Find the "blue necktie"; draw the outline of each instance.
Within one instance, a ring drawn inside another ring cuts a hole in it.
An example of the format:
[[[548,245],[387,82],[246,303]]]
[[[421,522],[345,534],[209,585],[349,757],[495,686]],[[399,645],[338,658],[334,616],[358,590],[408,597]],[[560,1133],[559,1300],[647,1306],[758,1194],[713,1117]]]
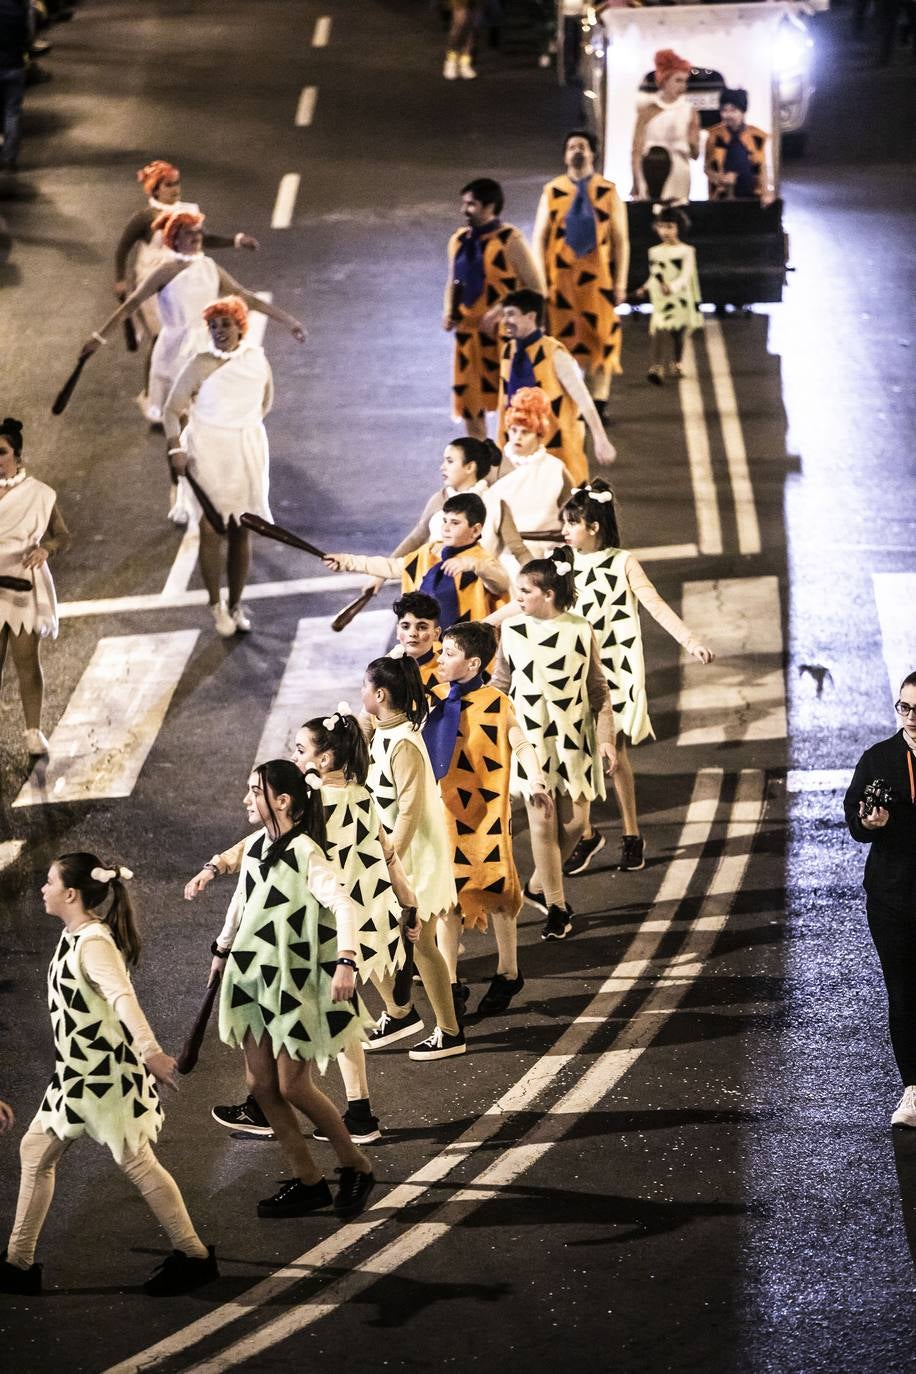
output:
[[[447,698],[438,702],[432,709],[422,732],[436,779],[440,780],[448,772],[459,732],[462,698],[483,684],[482,674],[465,683],[452,682]]]
[[[542,330],[536,330],[525,339],[517,338],[515,351],[512,358],[509,376],[506,389],[507,399],[511,399],[515,392],[524,387],[536,387],[537,383],[534,366],[526,350],[531,345],[542,337]]]
[[[575,255],[581,257],[593,251],[596,246],[596,228],[594,210],[588,194],[589,177],[584,177],[576,183],[577,189],[575,198],[566,216],[565,223],[565,234],[566,240]]]
[[[483,292],[485,284],[485,276],[483,259],[484,239],[500,227],[500,221],[495,219],[478,228],[471,227],[458,246],[453,265],[453,275],[461,284],[461,303],[466,307],[471,307],[477,302]]]
[[[458,581],[444,571],[443,564],[452,557],[467,554],[479,541],[461,548],[443,546],[439,555],[439,561],[429,568],[422,579],[418,590],[435,598],[440,608],[439,621],[443,631],[459,620]]]

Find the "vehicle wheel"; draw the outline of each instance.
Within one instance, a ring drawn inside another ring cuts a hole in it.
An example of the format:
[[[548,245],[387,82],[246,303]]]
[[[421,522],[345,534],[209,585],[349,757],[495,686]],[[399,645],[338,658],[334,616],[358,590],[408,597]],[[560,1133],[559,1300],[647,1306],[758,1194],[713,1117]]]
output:
[[[781,145],[783,156],[788,159],[798,158],[804,155],[808,133],[804,130],[783,133]]]

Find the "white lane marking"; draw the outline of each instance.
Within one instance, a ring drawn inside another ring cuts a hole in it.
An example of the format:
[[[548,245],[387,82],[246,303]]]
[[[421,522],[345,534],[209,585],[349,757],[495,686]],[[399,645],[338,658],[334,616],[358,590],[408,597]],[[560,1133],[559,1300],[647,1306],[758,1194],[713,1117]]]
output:
[[[296,173],[287,173],[282,176],[279,185],[271,219],[271,227],[275,229],[284,229],[289,227],[292,221],[300,184],[300,175]]]
[[[853,774],[853,769],[832,769],[814,770],[790,769],[787,773],[786,787],[787,792],[796,794],[845,790],[849,787]]]
[[[129,796],[163,722],[176,687],[199,636],[198,630],[101,638],[50,740],[49,757],[37,763],[12,806],[16,807]]]
[[[313,120],[318,94],[318,88],[314,86],[306,86],[301,90],[295,117],[295,126],[300,127],[310,126]]]
[[[249,325],[246,340],[254,345],[263,345],[267,325],[269,317],[260,311],[254,310],[249,313]],[[268,303],[273,302],[273,293],[269,291],[259,291],[254,294],[260,299]]]
[[[383,1277],[396,1271],[468,1219],[484,1202],[498,1198],[567,1134],[576,1120],[598,1107],[654,1040],[668,1017],[678,1009],[687,989],[703,971],[705,961],[726,922],[749,863],[752,839],[762,822],[764,803],[764,775],[759,769],[742,772],[726,833],[725,847],[693,928],[702,930],[690,976],[674,988],[668,983],[649,996],[645,1005],[618,1036],[613,1047],[604,1052],[520,1140],[503,1148],[495,1160],[424,1222],[416,1224],[322,1290],[317,1301],[294,1306],[253,1333],[234,1342],[229,1349],[193,1365],[185,1374],[223,1374],[331,1314]],[[659,1019],[649,1019],[660,1011]]]
[[[192,574],[197,563],[199,548],[199,529],[197,525],[187,527],[185,531],[163,588],[162,597],[169,597],[186,590]]]
[[[892,702],[897,702],[901,681],[916,669],[916,631],[914,625],[913,605],[916,598],[916,573],[912,572],[873,573],[874,592],[882,638],[882,651],[888,674]]]
[[[331,1263],[363,1237],[422,1196],[501,1130],[508,1113],[526,1110],[584,1048],[594,1034],[593,1025],[605,1023],[617,1010],[625,993],[602,986],[580,1014],[530,1070],[456,1140],[399,1185],[390,1190],[357,1221],[345,1224],[333,1235],[230,1302],[104,1372],[108,1374],[131,1374],[151,1369],[195,1345],[262,1306],[270,1306],[306,1275]],[[656,913],[663,902],[670,903],[669,921],[656,917],[648,939],[643,926],[625,952],[625,960],[643,968],[656,953],[664,934],[670,929],[694,875],[714,821],[723,780],[722,769],[705,769],[698,771],[678,846],[690,843],[694,857],[675,860],[666,871],[661,892],[652,905]]]
[[[679,390],[698,531],[698,543],[701,554],[720,555],[723,549],[721,525],[715,481],[712,466],[702,393],[697,374],[695,349],[692,340],[688,339],[685,346]]]
[[[0,871],[12,865],[24,847],[25,841],[20,839],[0,842]]]
[[[330,40],[332,25],[332,20],[330,16],[322,16],[317,18],[314,27],[312,39],[312,47],[324,47],[328,46]]]
[[[640,562],[653,561],[678,561],[699,557],[699,547],[694,543],[677,545],[656,546],[630,550]]]
[[[290,756],[296,732],[307,719],[332,712],[343,699],[357,710],[364,666],[384,652],[391,638],[393,619],[390,609],[363,612],[344,632],[335,633],[326,619],[305,617],[298,622],[295,638],[275,697],[264,725],[256,755],[256,762]]]
[[[726,346],[720,323],[717,319],[707,319],[704,334],[735,507],[739,550],[743,554],[758,554],[761,550],[761,539],[743,433]]]
[[[684,583],[681,615],[696,636],[716,652],[716,661],[706,667],[682,653],[681,684],[678,701],[680,720],[678,746],[782,738],[787,734],[783,661],[783,639],[778,577],[767,576]]]
[[[59,617],[63,619],[101,615],[128,614],[140,611],[187,608],[207,604],[207,593],[202,589],[169,594],[156,593],[62,603],[58,607]],[[349,573],[250,584],[245,591],[245,602],[249,601],[315,593],[343,591],[365,586],[366,576]]]

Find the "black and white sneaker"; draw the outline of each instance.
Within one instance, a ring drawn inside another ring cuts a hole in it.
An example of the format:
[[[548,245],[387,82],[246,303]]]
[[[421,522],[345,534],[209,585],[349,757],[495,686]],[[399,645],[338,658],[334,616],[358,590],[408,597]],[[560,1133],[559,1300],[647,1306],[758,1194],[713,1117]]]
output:
[[[194,1257],[174,1249],[143,1285],[143,1291],[149,1296],[172,1296],[190,1292],[218,1277],[219,1273],[213,1246],[209,1246],[207,1257]]]
[[[519,973],[515,979],[511,979],[504,975],[497,973],[493,978],[488,989],[477,1006],[476,1013],[478,1017],[499,1014],[507,1009],[512,999],[524,986],[524,977]]]
[[[356,1144],[369,1144],[381,1139],[382,1133],[378,1118],[369,1112],[353,1111],[354,1104],[350,1103],[343,1116],[343,1121],[350,1135],[352,1141]],[[328,1136],[316,1129],[313,1134],[313,1139],[320,1142],[328,1142]]]
[[[364,1048],[368,1051],[377,1050],[420,1031],[424,1028],[422,1018],[413,1006],[405,1018],[396,1019],[384,1010],[375,1028],[370,1034]]]
[[[276,1194],[257,1203],[257,1216],[264,1218],[273,1218],[296,1217],[307,1215],[331,1205],[333,1200],[327,1181],[323,1178],[313,1185],[306,1185],[297,1177],[283,1183]]]
[[[571,909],[568,904],[564,907],[555,904],[549,908],[546,921],[541,932],[541,937],[543,941],[564,939],[571,932],[573,923]]]
[[[334,1210],[337,1215],[351,1217],[362,1212],[377,1180],[372,1172],[362,1172],[350,1167],[337,1168],[339,1179],[338,1191],[334,1201]]]
[[[523,889],[523,896],[526,902],[546,916],[548,913],[548,906],[543,893],[536,893],[531,890],[530,879]]]
[[[466,1054],[466,1044],[464,1032],[460,1028],[457,1035],[449,1035],[437,1026],[428,1038],[409,1051],[409,1057],[414,1060],[424,1061],[441,1059]]]
[[[633,835],[623,835],[621,843],[621,857],[618,868],[622,871],[637,871],[645,868],[644,841],[641,836]]]
[[[217,1106],[211,1109],[211,1117],[221,1125],[230,1130],[238,1133],[266,1138],[273,1137],[272,1128],[254,1098],[250,1095],[243,1103],[235,1105]]]
[[[605,847],[606,842],[605,837],[595,830],[591,836],[580,838],[569,857],[563,865],[563,875],[568,876],[573,876],[585,871],[588,867],[593,857]]]

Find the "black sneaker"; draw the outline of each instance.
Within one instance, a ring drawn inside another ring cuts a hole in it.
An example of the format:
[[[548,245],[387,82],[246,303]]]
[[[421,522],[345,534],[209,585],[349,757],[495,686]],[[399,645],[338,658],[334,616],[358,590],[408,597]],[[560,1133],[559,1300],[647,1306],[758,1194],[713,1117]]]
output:
[[[463,1028],[470,991],[470,987],[460,982],[451,983],[451,988],[454,1010],[459,1029]]]
[[[414,1060],[433,1060],[462,1055],[466,1052],[466,1043],[463,1029],[459,1028],[457,1035],[449,1035],[437,1026],[429,1037],[414,1048],[409,1051],[409,1057]]]
[[[564,907],[555,904],[549,908],[546,921],[541,932],[542,941],[564,939],[572,931],[572,911],[568,904]]]
[[[6,1258],[6,1251],[4,1250],[0,1264],[0,1292],[23,1295],[39,1295],[42,1291],[42,1265],[34,1262],[29,1269],[23,1269],[9,1262]]]
[[[384,1010],[375,1028],[369,1035],[365,1047],[367,1051],[377,1050],[424,1029],[422,1018],[414,1006],[407,1016],[400,1019],[393,1018]]]
[[[333,1209],[338,1216],[352,1217],[362,1212],[375,1185],[375,1175],[371,1172],[361,1172],[351,1167],[343,1167],[336,1170],[339,1176],[339,1185]]]
[[[143,1285],[143,1291],[150,1296],[172,1296],[187,1293],[217,1278],[219,1274],[213,1246],[209,1246],[207,1258],[193,1257],[174,1249]]]
[[[217,1106],[211,1109],[211,1117],[225,1128],[244,1134],[263,1137],[273,1137],[272,1128],[254,1098],[250,1096],[242,1103],[237,1105]]]
[[[621,857],[619,865],[619,869],[623,871],[637,871],[645,868],[644,847],[644,841],[641,836],[629,835],[623,835],[621,845]]]
[[[282,1184],[276,1194],[269,1198],[260,1200],[257,1205],[257,1216],[264,1218],[275,1218],[304,1216],[331,1205],[333,1200],[327,1181],[323,1178],[315,1185],[306,1185],[300,1179],[296,1178]]]
[[[492,979],[489,987],[477,1007],[476,1015],[481,1016],[499,1014],[507,1009],[512,999],[524,986],[524,978],[520,973],[515,979],[511,979],[504,975],[497,973]]]
[[[543,893],[535,893],[530,889],[530,879],[523,889],[523,897],[528,903],[543,914],[547,916],[548,910],[548,905],[544,897]]]
[[[343,1116],[343,1121],[353,1142],[357,1144],[370,1144],[382,1138],[382,1132],[378,1118],[369,1113],[353,1112],[351,1103]],[[320,1142],[327,1142],[329,1137],[316,1129],[313,1134],[313,1139]]]
[[[590,837],[583,836],[577,843],[569,857],[563,865],[563,875],[568,876],[573,876],[585,871],[589,866],[592,858],[605,847],[606,842],[605,837],[595,830]]]

